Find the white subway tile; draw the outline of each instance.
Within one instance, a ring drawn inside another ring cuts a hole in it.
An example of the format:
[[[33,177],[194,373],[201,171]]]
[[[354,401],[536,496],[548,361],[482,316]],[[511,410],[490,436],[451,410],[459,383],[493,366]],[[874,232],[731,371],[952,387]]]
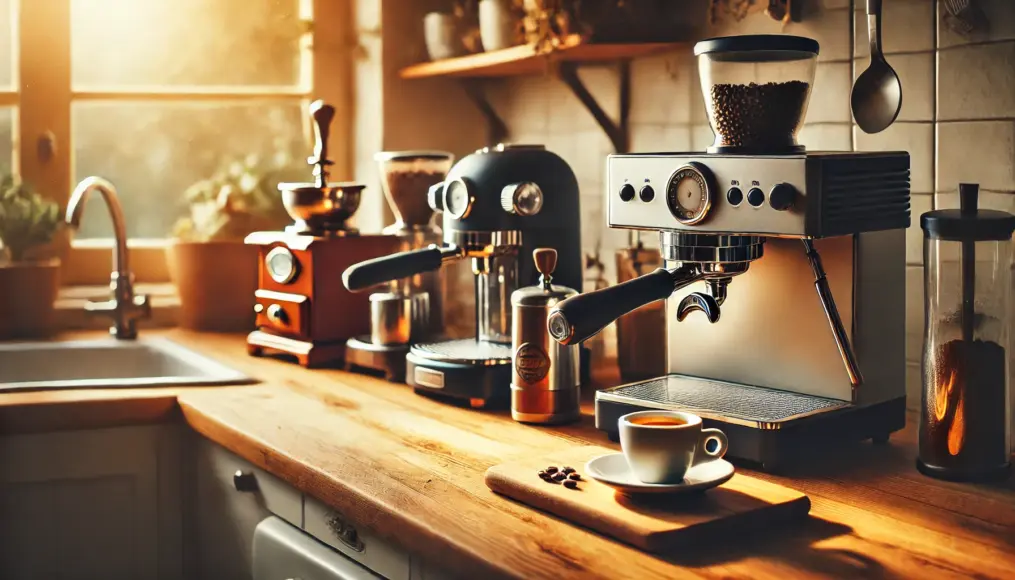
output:
[[[651,124],[632,124],[630,128],[630,139],[631,151],[636,152],[647,152],[667,150],[665,144],[665,137],[666,127],[661,123],[655,123]]]
[[[837,62],[833,63],[817,63],[815,78],[806,116],[806,121],[810,123],[851,122],[850,103],[850,92],[852,84],[852,74],[850,62]]]
[[[550,109],[550,101],[548,97],[550,83],[557,82],[552,79],[540,77],[520,77],[507,82],[501,90],[509,91],[510,97],[507,101],[508,107],[503,111],[498,111],[510,131],[514,133],[540,133],[544,134],[548,132]]]
[[[924,318],[924,290],[923,267],[915,266],[908,266],[906,272],[906,360],[920,362],[921,356],[925,323]]]
[[[940,51],[938,57],[938,120],[969,120],[1005,117],[1015,117],[1015,41],[958,47]]]
[[[951,122],[938,124],[938,149],[937,154],[938,176],[935,192],[955,191],[960,182],[979,183],[982,188],[994,191],[1015,192],[1015,119],[1005,121]]]
[[[634,123],[691,123],[692,90],[698,91],[698,79],[692,63],[693,56],[688,50],[678,53],[670,53],[635,60],[631,65],[631,100],[630,121]]]
[[[886,0],[882,7],[882,50],[886,55],[901,52],[915,52],[935,49],[934,35],[935,17],[935,0]],[[854,27],[854,56],[869,57],[870,51],[865,3],[861,0],[857,0]]]
[[[954,31],[945,23],[944,18],[939,20],[938,29],[938,46],[943,48],[962,44],[1015,39],[1015,3],[1011,0],[978,0],[974,3],[984,14],[987,25],[968,35],[962,35]],[[942,6],[942,15],[946,12]]]
[[[659,151],[672,152],[685,152],[692,151],[692,131],[690,126],[684,125],[668,125],[664,128],[663,139],[663,144],[664,148]]]
[[[748,34],[788,34],[813,38],[819,42],[821,49],[818,57],[818,61],[837,61],[848,60],[851,55],[849,19],[851,15],[848,8],[828,9],[810,2],[806,15],[800,23],[792,22],[785,25],[781,22],[773,19],[762,12],[754,12],[739,22],[727,17],[713,27],[710,33],[716,36]]]
[[[934,196],[929,194],[911,194],[911,224],[906,233],[907,259],[907,264],[912,265],[923,265],[923,234],[920,224],[920,216],[925,213],[933,209]]]
[[[798,141],[810,151],[852,151],[852,125],[847,122],[840,123],[805,124],[798,135]]]
[[[919,361],[907,362],[906,369],[906,408],[911,411],[919,411],[921,406],[922,394],[922,368]],[[913,420],[912,418],[907,420]]]
[[[910,155],[910,171],[911,191],[918,193],[930,193],[934,191],[934,125],[930,123],[915,123],[897,122],[880,133],[868,134],[854,126],[854,136],[857,151],[908,151]]]
[[[1000,193],[987,191],[980,189],[978,196],[978,207],[982,209],[991,209],[1004,211],[1015,214],[1015,194],[1011,193]],[[935,209],[959,209],[958,183],[956,186],[953,190],[949,191],[940,192],[935,195]]]
[[[691,151],[703,151],[714,143],[715,139],[715,135],[707,123],[702,125],[694,125],[691,129]]]

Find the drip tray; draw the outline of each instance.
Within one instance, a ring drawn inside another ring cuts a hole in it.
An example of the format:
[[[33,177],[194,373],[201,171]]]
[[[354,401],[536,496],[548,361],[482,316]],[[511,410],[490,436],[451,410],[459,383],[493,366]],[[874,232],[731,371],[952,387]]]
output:
[[[807,416],[852,407],[849,402],[833,399],[773,389],[678,375],[670,375],[665,377],[625,385],[600,391],[596,395],[596,401],[608,401],[649,408],[670,409],[688,411],[706,418],[751,424],[766,424],[786,422]]]

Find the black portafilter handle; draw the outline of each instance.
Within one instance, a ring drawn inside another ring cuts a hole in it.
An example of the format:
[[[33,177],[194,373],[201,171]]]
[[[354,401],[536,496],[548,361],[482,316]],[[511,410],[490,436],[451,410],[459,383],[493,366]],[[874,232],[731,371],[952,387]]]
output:
[[[342,278],[346,289],[353,292],[365,290],[382,283],[388,282],[439,269],[446,253],[439,246],[431,246],[426,248],[403,252],[364,261],[349,267],[343,273]]]
[[[560,343],[566,345],[580,343],[592,337],[623,315],[649,303],[669,297],[676,288],[674,273],[661,268],[653,272],[613,286],[568,298],[561,302],[551,311],[547,321],[548,330],[551,336]]]

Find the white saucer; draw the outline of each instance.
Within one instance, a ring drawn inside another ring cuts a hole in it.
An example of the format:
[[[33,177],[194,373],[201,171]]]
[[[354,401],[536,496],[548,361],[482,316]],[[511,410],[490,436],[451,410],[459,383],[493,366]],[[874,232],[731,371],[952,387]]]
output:
[[[677,494],[704,490],[721,485],[734,476],[734,465],[722,459],[709,460],[691,467],[682,482],[667,484],[652,484],[644,483],[637,479],[631,471],[628,462],[622,453],[612,453],[594,458],[586,464],[584,474],[625,494]]]

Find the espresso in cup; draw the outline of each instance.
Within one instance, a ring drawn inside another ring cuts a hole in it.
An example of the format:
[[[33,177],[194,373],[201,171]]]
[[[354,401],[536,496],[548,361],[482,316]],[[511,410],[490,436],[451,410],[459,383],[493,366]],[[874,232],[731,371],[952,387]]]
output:
[[[729,444],[724,433],[717,429],[702,429],[702,419],[694,414],[672,411],[654,410],[636,412],[622,416],[618,421],[622,450],[635,477],[644,483],[657,484],[680,483],[691,466],[723,457]]]

